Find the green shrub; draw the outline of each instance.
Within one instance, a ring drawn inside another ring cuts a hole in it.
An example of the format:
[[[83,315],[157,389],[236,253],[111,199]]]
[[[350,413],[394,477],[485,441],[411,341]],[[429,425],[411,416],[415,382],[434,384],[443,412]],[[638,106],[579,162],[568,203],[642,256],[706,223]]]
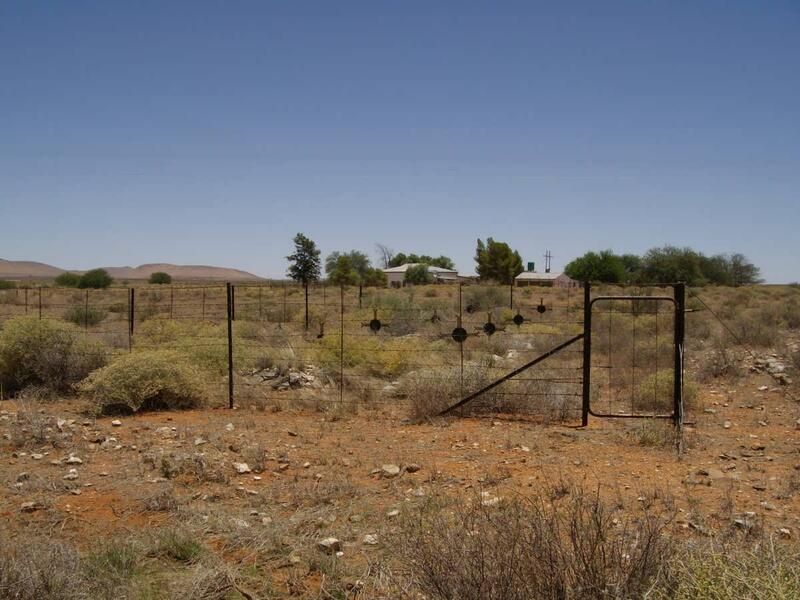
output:
[[[165,272],[155,272],[150,275],[149,280],[148,280],[150,284],[172,284],[172,276]]]
[[[97,325],[105,319],[107,314],[104,310],[94,307],[76,306],[72,306],[64,313],[63,318],[67,321],[79,326],[93,326]]]
[[[81,277],[76,274],[68,272],[64,272],[57,276],[54,281],[57,286],[62,287],[78,287]]]
[[[71,390],[71,385],[79,381],[106,362],[106,350],[99,342],[89,339],[71,324],[49,320],[40,320],[34,317],[20,317],[6,322],[0,334],[0,381],[7,392],[14,392],[29,386],[40,386],[54,392],[67,392]]]
[[[186,357],[175,351],[163,350],[137,352],[122,356],[109,365],[92,373],[75,387],[83,394],[91,398],[96,404],[100,412],[118,411],[127,409],[134,412],[144,409],[177,409],[198,407],[204,403],[204,397],[201,374],[187,361]]]
[[[81,276],[77,286],[82,289],[87,288],[103,289],[109,287],[113,281],[113,278],[103,269],[93,269],[88,271]]]
[[[0,290],[7,289],[15,289],[16,287],[16,283],[11,281],[5,280],[0,279]]]

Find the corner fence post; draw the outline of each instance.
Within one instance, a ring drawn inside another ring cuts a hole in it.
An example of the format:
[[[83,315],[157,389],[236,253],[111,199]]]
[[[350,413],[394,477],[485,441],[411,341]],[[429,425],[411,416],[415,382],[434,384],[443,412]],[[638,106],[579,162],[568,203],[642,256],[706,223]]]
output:
[[[228,352],[228,390],[229,408],[233,410],[234,404],[234,392],[233,369],[233,337],[232,332],[233,310],[233,287],[230,282],[226,282],[227,308],[227,330]]]
[[[674,285],[675,303],[674,348],[674,396],[673,419],[675,427],[681,427],[683,423],[683,392],[684,358],[685,321],[686,307],[686,287],[685,283],[678,283]]]
[[[583,353],[582,400],[582,426],[588,426],[591,397],[591,333],[592,329],[591,314],[591,285],[588,281],[584,283],[583,332]]]

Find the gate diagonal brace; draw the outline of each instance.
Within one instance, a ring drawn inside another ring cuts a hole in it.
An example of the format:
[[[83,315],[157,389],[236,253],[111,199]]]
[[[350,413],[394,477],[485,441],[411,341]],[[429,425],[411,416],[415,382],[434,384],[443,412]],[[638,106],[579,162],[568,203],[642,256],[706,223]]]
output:
[[[440,412],[438,416],[443,416],[473,400],[483,394],[489,391],[495,387],[552,356],[576,342],[584,338],[584,334],[582,333],[573,337],[507,374],[503,376],[475,392],[463,398],[456,403]]]

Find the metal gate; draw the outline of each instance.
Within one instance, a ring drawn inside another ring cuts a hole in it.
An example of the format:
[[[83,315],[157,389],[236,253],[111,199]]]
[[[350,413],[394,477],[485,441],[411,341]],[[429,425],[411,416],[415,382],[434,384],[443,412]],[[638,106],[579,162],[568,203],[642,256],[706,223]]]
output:
[[[528,381],[549,381],[568,382],[581,387],[578,395],[582,401],[579,409],[582,426],[588,425],[589,416],[609,418],[650,418],[671,419],[677,427],[683,422],[683,387],[685,316],[685,283],[676,283],[635,288],[635,293],[621,294],[607,293],[608,286],[594,286],[587,282],[583,287],[583,315],[582,332],[565,339],[527,362],[463,397],[440,413],[444,415],[460,409],[486,395],[497,393],[498,388],[519,381],[529,370],[548,368],[545,364],[570,352],[569,347],[583,343],[580,365],[555,368],[575,368],[582,376],[577,379],[528,377]],[[529,398],[533,408],[541,401],[531,394]],[[602,292],[594,295],[595,288]]]

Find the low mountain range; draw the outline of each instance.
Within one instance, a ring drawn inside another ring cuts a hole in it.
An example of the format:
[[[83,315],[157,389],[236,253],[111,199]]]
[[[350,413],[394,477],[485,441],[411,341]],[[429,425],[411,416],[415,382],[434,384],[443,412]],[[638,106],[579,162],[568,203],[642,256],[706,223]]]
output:
[[[178,265],[166,263],[145,264],[135,267],[126,266],[122,267],[103,267],[115,280],[147,280],[153,272],[165,272],[178,280],[200,280],[235,281],[258,280],[262,278],[245,271],[230,268],[201,265]],[[51,279],[67,271],[81,275],[82,270],[65,269],[42,263],[30,261],[12,261],[0,259],[0,279]]]

